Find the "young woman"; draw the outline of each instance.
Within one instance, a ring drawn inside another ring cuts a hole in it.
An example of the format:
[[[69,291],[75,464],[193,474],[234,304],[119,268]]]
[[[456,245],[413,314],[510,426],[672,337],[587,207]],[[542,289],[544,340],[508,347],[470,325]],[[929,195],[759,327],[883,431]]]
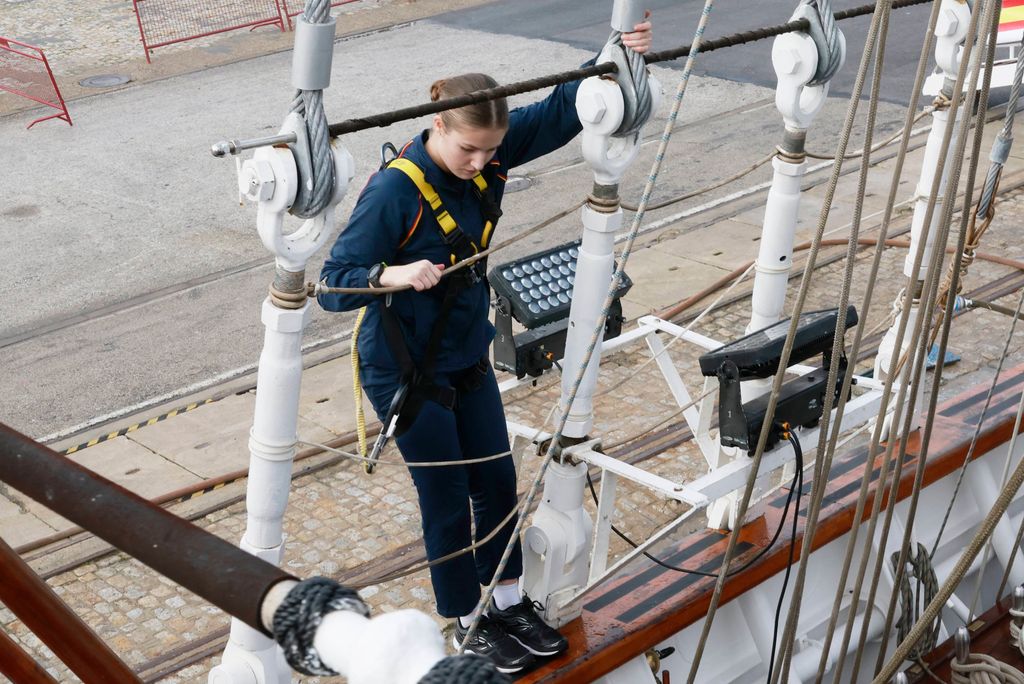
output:
[[[496,222],[508,170],[564,146],[582,130],[574,105],[578,82],[559,86],[543,101],[509,112],[504,99],[464,107],[435,115],[431,126],[404,146],[397,159],[370,178],[322,270],[321,279],[330,287],[409,287],[387,296],[320,294],[319,304],[329,312],[367,308],[358,341],[362,385],[382,422],[394,403],[401,406],[396,442],[406,462],[452,461],[449,467],[409,468],[417,490],[428,559],[435,560],[471,545],[471,511],[478,541],[493,531],[516,505],[516,474],[511,456],[469,465],[458,462],[509,452],[504,412],[487,351],[495,332],[488,318],[490,294],[482,262],[442,278],[445,268],[486,247]],[[567,649],[566,639],[540,619],[531,600],[520,593],[521,549],[517,543],[488,609],[466,651],[491,657],[502,672],[516,672],[532,664],[535,655],[554,655]],[[490,583],[515,524],[511,521],[487,544],[430,568],[439,615],[455,619],[455,646],[463,641],[483,586]],[[488,75],[468,74],[434,82],[430,99],[445,99],[498,85]],[[623,44],[640,52],[649,50],[651,26],[645,21],[623,37]]]

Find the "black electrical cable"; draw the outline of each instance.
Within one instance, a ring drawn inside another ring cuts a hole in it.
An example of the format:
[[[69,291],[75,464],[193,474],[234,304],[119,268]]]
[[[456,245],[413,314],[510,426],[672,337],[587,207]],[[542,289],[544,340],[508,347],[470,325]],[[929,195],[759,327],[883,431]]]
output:
[[[770,684],[775,662],[780,615],[790,576],[795,553],[795,544],[800,507],[799,503],[803,487],[803,456],[800,443],[795,434],[785,427],[785,438],[793,445],[796,467],[795,475],[797,495],[797,504],[793,519],[788,561],[780,594],[774,618],[774,624],[772,640],[772,648],[769,663],[767,680]]]
[[[753,557],[740,566],[729,571],[726,576],[732,576],[746,570],[763,557],[775,544],[782,532],[795,491],[799,492],[797,482],[802,489],[802,454],[800,454],[800,461],[788,494],[782,518],[770,542]],[[708,577],[718,577],[718,573],[680,567],[667,563],[645,551],[643,555],[656,564],[671,571]],[[612,524],[611,530],[633,548],[637,549],[639,545]],[[588,471],[587,480],[594,501],[598,504],[598,498],[591,478]],[[791,544],[790,560],[792,564],[792,546]],[[798,518],[799,505],[794,519]]]

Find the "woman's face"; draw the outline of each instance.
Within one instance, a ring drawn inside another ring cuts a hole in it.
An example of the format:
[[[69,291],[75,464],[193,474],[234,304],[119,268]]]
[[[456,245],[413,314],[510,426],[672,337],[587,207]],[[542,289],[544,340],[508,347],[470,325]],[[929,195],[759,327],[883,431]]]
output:
[[[434,122],[433,136],[437,143],[435,149],[440,157],[445,170],[463,180],[471,179],[484,168],[493,157],[508,129],[478,128],[449,128],[445,126],[440,116],[436,116]]]

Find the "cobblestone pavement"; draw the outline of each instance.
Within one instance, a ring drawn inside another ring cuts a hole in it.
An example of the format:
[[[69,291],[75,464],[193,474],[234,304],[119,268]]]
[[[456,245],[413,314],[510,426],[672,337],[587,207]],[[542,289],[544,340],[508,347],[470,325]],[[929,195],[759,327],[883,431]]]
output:
[[[286,517],[285,568],[299,576],[375,576],[374,559],[409,545],[419,553],[419,517],[412,485],[405,468],[383,466],[371,477],[355,464],[345,462],[295,480]],[[221,612],[122,554],[109,554],[51,578],[50,586],[132,666],[153,662],[171,650],[225,628],[228,620]],[[640,434],[676,409],[646,348],[640,343],[604,359],[595,404],[595,423],[607,444]],[[1010,319],[990,311],[974,311],[955,320],[950,347],[964,356],[962,361],[948,369],[943,380],[946,394],[991,378],[1002,349]],[[683,511],[679,504],[625,482],[620,486],[615,523],[635,540],[645,538]],[[426,571],[407,578],[368,586],[360,592],[376,612],[412,607],[431,612],[432,596]],[[508,419],[537,427],[559,395],[558,377],[547,374],[533,387],[520,387],[505,396]],[[1015,222],[1024,210],[1024,192],[1018,191],[1000,201],[997,217],[986,237],[982,252],[1020,257]],[[648,457],[642,466],[664,477],[685,482],[705,473],[703,460],[691,442]],[[903,249],[889,249],[884,255],[874,303],[860,323],[872,328],[885,318],[901,284]],[[724,341],[741,335],[750,314],[746,299],[718,308],[696,326],[699,332]],[[77,681],[25,627],[5,609],[0,609],[0,625],[62,681]],[[196,520],[202,527],[234,543],[244,532],[244,503],[237,503]],[[843,271],[843,260],[816,270],[807,309],[833,306]],[[700,386],[694,350],[675,343],[668,353],[694,395]],[[1014,270],[978,259],[966,281],[966,292]],[[169,684],[201,681],[220,655],[215,655],[157,680]],[[860,252],[853,281],[854,303],[859,306],[872,250]],[[521,453],[520,490],[527,489],[540,460],[531,453]],[[1016,334],[1010,347],[1008,366],[1024,359],[1022,332]],[[626,550],[625,543],[613,537],[611,556],[618,557]],[[393,449],[384,460],[399,458]]]

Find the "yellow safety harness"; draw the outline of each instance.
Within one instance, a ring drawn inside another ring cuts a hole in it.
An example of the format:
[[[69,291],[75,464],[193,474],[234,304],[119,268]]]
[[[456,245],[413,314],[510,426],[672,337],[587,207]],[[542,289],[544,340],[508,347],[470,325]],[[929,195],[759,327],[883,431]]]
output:
[[[457,393],[452,388],[440,387],[433,383],[434,366],[449,313],[459,292],[483,279],[486,273],[486,259],[482,259],[449,278],[442,305],[422,361],[418,367],[413,363],[396,318],[386,302],[382,302],[381,319],[388,344],[401,369],[403,381],[387,414],[372,451],[366,456],[365,420],[361,418],[361,384],[358,369],[357,338],[365,307],[360,310],[352,339],[353,361],[353,390],[357,397],[357,431],[361,455],[367,458],[363,468],[370,474],[386,442],[397,431],[399,435],[411,424],[424,400],[432,400],[450,409],[454,408]],[[463,232],[449,212],[445,209],[438,193],[426,179],[423,170],[408,158],[396,157],[381,167],[399,169],[415,184],[421,196],[430,206],[439,226],[439,235],[449,249],[452,265],[487,249],[501,211],[483,176],[479,174],[473,177],[473,187],[480,202],[484,225],[479,245]]]

